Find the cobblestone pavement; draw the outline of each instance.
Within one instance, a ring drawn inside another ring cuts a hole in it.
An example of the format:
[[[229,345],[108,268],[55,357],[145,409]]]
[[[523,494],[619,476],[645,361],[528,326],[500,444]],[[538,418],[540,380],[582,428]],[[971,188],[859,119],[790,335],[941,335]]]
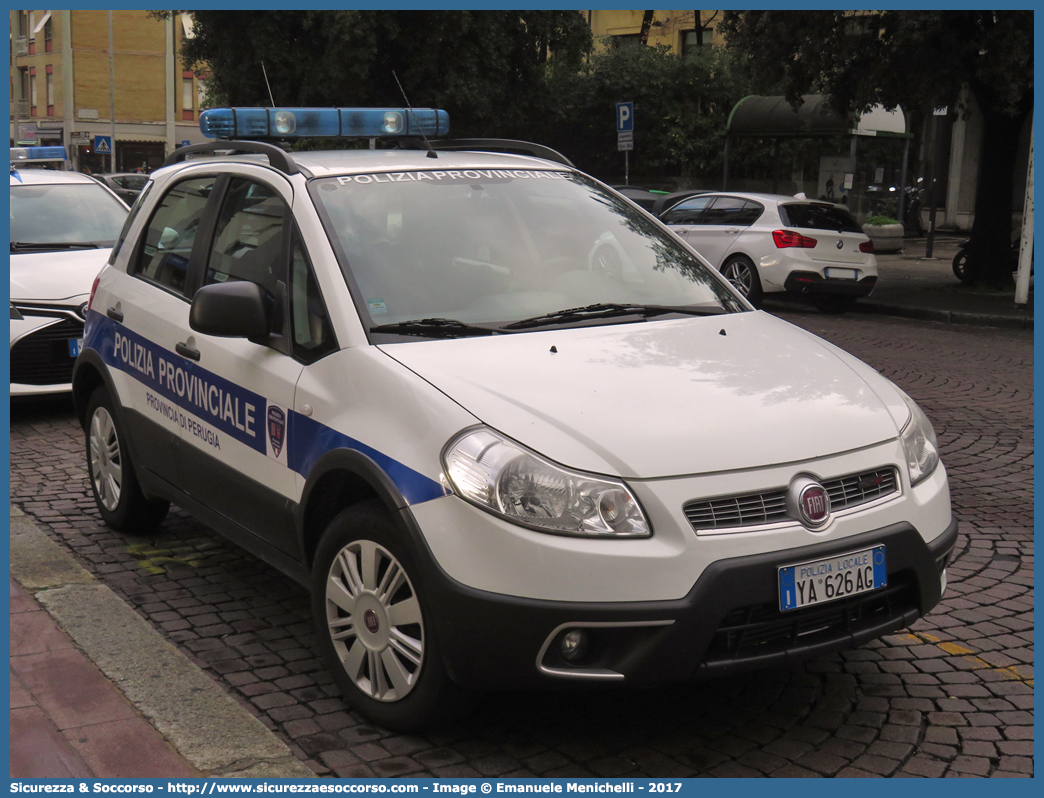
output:
[[[367,776],[1027,776],[1033,772],[1033,435],[1033,340],[1029,332],[949,326],[852,314],[835,317],[789,310],[779,314],[854,353],[890,377],[921,403],[937,428],[961,529],[944,602],[906,632],[787,670],[750,674],[710,683],[641,691],[486,694],[457,725],[423,736],[402,736],[373,727],[343,704],[318,656],[306,596],[296,585],[176,510],[154,537],[121,537],[102,526],[89,494],[84,467],[83,438],[66,401],[39,402],[12,408],[12,500],[284,739],[316,773],[340,777]]]

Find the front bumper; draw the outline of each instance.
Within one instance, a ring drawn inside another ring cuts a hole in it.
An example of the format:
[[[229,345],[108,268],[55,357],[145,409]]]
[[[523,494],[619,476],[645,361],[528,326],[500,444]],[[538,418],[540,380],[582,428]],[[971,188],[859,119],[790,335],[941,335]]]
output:
[[[70,349],[70,339],[83,339],[84,322],[74,308],[51,305],[32,305],[28,303],[15,303],[26,316],[10,320],[10,395],[15,396],[32,396],[67,392],[71,390],[71,376],[75,358]]]
[[[672,601],[602,603],[545,601],[511,597],[469,588],[447,577],[430,557],[422,557],[433,625],[450,676],[461,685],[478,688],[549,687],[583,681],[643,685],[708,677],[739,671],[783,666],[827,652],[857,646],[876,637],[905,628],[937,604],[944,588],[944,570],[956,541],[957,523],[954,519],[942,535],[927,543],[911,524],[901,523],[839,540],[717,561],[705,570],[684,598]],[[888,588],[784,613],[778,610],[777,567],[843,553],[883,543],[887,548]],[[569,664],[558,655],[559,636],[574,628],[584,628],[592,639],[587,656]]]
[[[877,275],[867,276],[860,280],[850,280],[826,278],[816,272],[808,271],[797,271],[789,273],[784,284],[785,290],[792,293],[828,295],[855,297],[864,297],[870,295],[876,285]]]

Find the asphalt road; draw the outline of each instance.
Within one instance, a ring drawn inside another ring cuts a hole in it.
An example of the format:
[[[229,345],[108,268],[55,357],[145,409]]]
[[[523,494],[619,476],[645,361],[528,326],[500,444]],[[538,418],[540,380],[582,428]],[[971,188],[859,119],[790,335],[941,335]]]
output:
[[[787,670],[755,673],[710,683],[637,691],[484,694],[458,723],[423,736],[398,735],[373,727],[343,704],[318,656],[306,595],[297,585],[174,509],[160,532],[148,538],[121,537],[99,523],[84,470],[83,437],[67,400],[15,403],[11,413],[11,498],[39,525],[289,743],[297,755],[321,775],[342,776],[931,776],[1027,776],[1033,773],[1033,341],[1031,332],[953,326],[855,314],[832,317],[788,308],[778,314],[843,347],[890,377],[919,402],[936,426],[961,528],[946,597],[936,610],[905,632]]]

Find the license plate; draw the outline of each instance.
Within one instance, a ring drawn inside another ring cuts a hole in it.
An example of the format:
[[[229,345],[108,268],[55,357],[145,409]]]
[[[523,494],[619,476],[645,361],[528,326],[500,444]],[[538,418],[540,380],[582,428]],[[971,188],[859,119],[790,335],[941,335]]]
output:
[[[830,279],[845,279],[856,280],[858,275],[858,271],[854,269],[838,268],[825,268],[825,276]]]
[[[75,338],[71,339],[68,339],[69,357],[77,357],[82,348],[83,342],[83,338]]]
[[[871,548],[814,561],[780,567],[778,573],[780,609],[784,611],[823,603],[887,586],[885,546],[879,545]]]

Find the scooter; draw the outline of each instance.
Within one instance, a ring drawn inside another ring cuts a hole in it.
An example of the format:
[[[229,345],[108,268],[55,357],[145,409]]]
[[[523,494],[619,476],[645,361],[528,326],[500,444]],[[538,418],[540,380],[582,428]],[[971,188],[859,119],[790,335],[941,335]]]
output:
[[[955,276],[963,283],[967,284],[971,280],[967,269],[969,248],[971,244],[971,239],[963,241],[952,262],[952,269]],[[1008,258],[1011,268],[1013,282],[1016,278],[1019,260],[1021,232],[1014,235],[1009,251]],[[1033,273],[1032,268],[1032,255],[1031,258],[1031,277]]]

